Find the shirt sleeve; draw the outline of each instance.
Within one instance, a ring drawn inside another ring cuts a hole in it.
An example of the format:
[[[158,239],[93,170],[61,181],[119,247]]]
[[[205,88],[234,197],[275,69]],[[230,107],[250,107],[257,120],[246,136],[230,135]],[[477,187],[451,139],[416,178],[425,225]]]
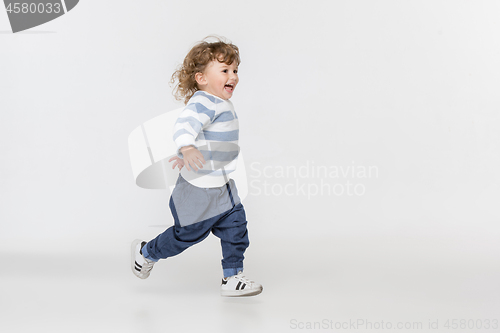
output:
[[[174,125],[174,133],[173,138],[177,148],[177,156],[183,159],[183,155],[180,151],[181,148],[187,146],[192,145],[198,148],[196,144],[196,140],[204,140],[202,129],[212,123],[215,116],[215,109],[207,106],[200,102],[190,102],[179,115],[178,119]]]

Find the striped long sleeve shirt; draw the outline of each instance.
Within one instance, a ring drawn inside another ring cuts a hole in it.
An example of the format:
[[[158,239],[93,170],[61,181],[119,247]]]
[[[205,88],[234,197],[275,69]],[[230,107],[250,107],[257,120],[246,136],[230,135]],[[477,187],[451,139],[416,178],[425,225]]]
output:
[[[194,145],[202,153],[206,162],[201,169],[188,171],[185,165],[181,170],[181,175],[194,186],[207,188],[223,186],[229,179],[228,174],[235,170],[239,151],[238,141],[239,137],[239,122],[232,103],[228,101],[203,91],[197,91],[191,98],[179,116],[174,126],[174,133],[173,138],[177,147],[177,157],[184,158],[180,150],[184,146]]]

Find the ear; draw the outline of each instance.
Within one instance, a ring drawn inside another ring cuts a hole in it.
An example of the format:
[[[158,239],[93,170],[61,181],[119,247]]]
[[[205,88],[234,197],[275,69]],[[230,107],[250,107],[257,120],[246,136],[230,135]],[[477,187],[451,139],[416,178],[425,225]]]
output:
[[[206,79],[204,75],[202,74],[204,73],[199,72],[195,74],[195,79],[199,86],[200,85],[205,85],[206,83]]]

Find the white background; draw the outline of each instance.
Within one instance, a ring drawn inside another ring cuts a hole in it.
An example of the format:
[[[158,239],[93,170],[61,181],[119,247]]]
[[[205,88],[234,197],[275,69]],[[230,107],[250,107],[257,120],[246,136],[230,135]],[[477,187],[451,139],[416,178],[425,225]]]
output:
[[[277,332],[302,331],[309,322],[363,320],[375,322],[423,322],[423,332],[437,319],[442,330],[447,319],[499,320],[499,254],[500,82],[500,3],[491,1],[153,1],[81,1],[73,10],[52,22],[12,35],[6,12],[0,11],[0,188],[0,326],[11,332],[135,332],[140,330]],[[232,99],[240,120],[240,143],[248,172],[249,194],[245,201],[251,244],[246,254],[245,273],[265,286],[263,294],[248,299],[224,299],[218,296],[220,247],[214,235],[177,257],[159,263],[146,282],[133,277],[129,267],[129,245],[134,238],[151,239],[172,224],[166,191],[144,190],[135,185],[128,156],[127,135],[143,122],[182,105],[173,99],[168,80],[191,47],[210,33],[224,36],[241,48],[240,82]],[[364,195],[335,195],[317,191],[321,178],[276,174],[282,168],[312,170],[318,167],[376,167],[378,175],[367,178],[324,178],[329,185],[350,181],[364,187]],[[343,330],[362,331],[366,326]],[[271,186],[265,194],[264,180]]]

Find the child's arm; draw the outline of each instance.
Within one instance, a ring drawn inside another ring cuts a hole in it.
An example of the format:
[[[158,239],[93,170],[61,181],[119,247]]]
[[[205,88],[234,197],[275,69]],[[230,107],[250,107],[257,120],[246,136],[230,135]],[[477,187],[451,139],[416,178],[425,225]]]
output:
[[[182,160],[188,171],[191,171],[190,166],[193,170],[198,171],[197,167],[202,168],[205,161],[203,156],[196,146],[196,138],[203,128],[212,122],[215,115],[215,111],[213,108],[205,106],[206,103],[202,104],[200,100],[196,100],[189,103],[180,114],[174,126],[174,134],[173,138],[178,148],[176,156]]]

